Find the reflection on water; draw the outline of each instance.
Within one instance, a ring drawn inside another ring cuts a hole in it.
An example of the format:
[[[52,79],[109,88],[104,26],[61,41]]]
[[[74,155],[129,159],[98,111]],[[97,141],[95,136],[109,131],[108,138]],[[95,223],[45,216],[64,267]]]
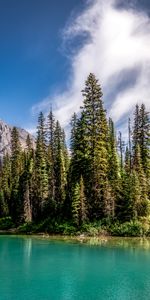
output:
[[[100,246],[115,247],[132,248],[136,248],[148,250],[150,249],[150,238],[141,238],[117,237],[106,237],[108,236],[100,237],[92,237],[80,236],[76,237],[60,236],[45,236],[41,237],[34,237],[38,239],[42,239],[44,241],[48,241],[72,243],[86,244],[92,246]]]
[[[31,255],[32,245],[32,238],[26,238],[24,241],[24,253],[27,259],[29,260]]]
[[[51,300],[93,300],[104,300],[108,299],[113,300],[125,300],[129,299],[136,300],[146,300],[150,298],[150,239],[130,238],[120,238],[100,237],[88,238],[82,235],[78,237],[52,237],[4,236],[0,236],[0,264],[1,268],[0,277],[0,300]]]
[[[131,248],[139,248],[149,250],[150,248],[150,239],[148,238],[130,238],[110,237],[104,237],[102,238],[95,237],[91,238],[79,239],[79,242],[90,245],[92,246],[92,245],[112,247],[116,247]]]

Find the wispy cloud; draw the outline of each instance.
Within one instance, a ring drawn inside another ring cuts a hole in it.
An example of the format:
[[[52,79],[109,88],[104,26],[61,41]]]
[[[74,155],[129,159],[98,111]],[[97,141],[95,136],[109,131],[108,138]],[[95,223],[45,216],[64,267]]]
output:
[[[109,113],[118,124],[122,118],[124,122],[124,117],[129,113],[137,102],[144,102],[150,109],[150,85],[149,80],[150,76],[150,21],[148,16],[145,12],[141,12],[130,7],[122,8],[117,7],[117,0],[94,0],[87,2],[85,9],[68,24],[63,33],[63,39],[66,41],[77,41],[83,37],[83,41],[82,46],[78,47],[75,53],[73,52],[70,59],[71,67],[71,72],[68,87],[65,91],[50,95],[32,108],[32,112],[36,113],[42,110],[47,112],[52,102],[55,115],[60,121],[62,125],[66,128],[74,111],[78,112],[82,101],[81,89],[83,88],[85,79],[90,72],[94,72],[99,79],[104,91],[104,101],[109,109]],[[117,87],[119,82],[120,88]],[[127,78],[131,78],[130,82]]]

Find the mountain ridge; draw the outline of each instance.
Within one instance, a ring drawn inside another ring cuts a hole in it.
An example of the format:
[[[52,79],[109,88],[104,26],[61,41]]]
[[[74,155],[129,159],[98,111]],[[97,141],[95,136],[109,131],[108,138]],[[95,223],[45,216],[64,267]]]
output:
[[[2,160],[4,155],[7,153],[10,154],[11,152],[11,133],[14,126],[11,125],[7,123],[1,119],[0,120],[0,160]],[[35,143],[35,139],[33,135],[32,135],[27,131],[24,129],[17,126],[15,126],[17,129],[19,134],[19,138],[22,149],[25,149],[26,147],[26,139],[28,135],[28,133],[30,137],[34,148]]]

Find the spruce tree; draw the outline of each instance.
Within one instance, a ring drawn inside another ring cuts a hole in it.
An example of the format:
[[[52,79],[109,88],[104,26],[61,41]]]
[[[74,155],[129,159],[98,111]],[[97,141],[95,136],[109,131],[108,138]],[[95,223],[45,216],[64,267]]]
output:
[[[78,181],[74,186],[72,196],[72,218],[73,222],[76,226],[80,226],[84,224],[87,220],[87,209],[85,193],[85,189],[83,179],[83,177],[81,176],[79,184]]]
[[[131,121],[129,117],[128,122],[128,147],[129,161],[129,169],[131,174],[132,164],[132,148],[131,135],[132,131],[131,133]]]
[[[67,193],[66,197],[65,206],[66,215],[70,217],[71,219],[72,213],[72,199],[74,196],[74,192],[76,184],[79,184],[81,176],[83,176],[83,178],[86,178],[89,166],[89,163],[87,157],[87,153],[86,149],[87,145],[85,138],[85,126],[86,126],[85,122],[84,113],[82,112],[80,117],[78,120],[76,114],[72,117],[71,124],[71,139],[70,143],[71,147],[71,156],[69,168],[67,176]],[[88,186],[86,186],[85,191],[86,189],[86,194],[88,191]]]
[[[49,206],[48,210],[50,214],[52,214],[54,213],[55,205],[55,192],[56,188],[55,183],[56,183],[55,176],[55,146],[54,142],[55,136],[55,131],[56,125],[55,118],[54,118],[52,110],[50,110],[48,117],[47,133],[48,137],[48,154],[47,158],[48,172],[49,190],[49,199],[48,206]]]
[[[139,109],[139,105],[136,105],[134,115],[134,123],[133,127],[132,140],[132,154],[133,152],[132,159],[132,167],[133,169],[136,163],[136,158],[137,154],[136,152],[139,145],[139,134],[140,122]]]
[[[20,181],[21,188],[23,201],[23,218],[24,222],[28,222],[27,223],[32,221],[32,206],[33,188],[33,181],[32,183],[33,177],[34,159],[34,152],[32,143],[29,135],[28,134],[26,141],[26,150],[24,153],[24,166],[22,175]]]
[[[55,205],[56,215],[58,216],[62,214],[62,210],[65,199],[66,191],[66,187],[67,173],[65,161],[64,150],[65,145],[64,144],[64,140],[62,134],[62,130],[60,125],[58,121],[56,122],[56,126],[54,134],[54,139],[55,159],[54,169],[55,173]]]
[[[19,222],[21,218],[22,208],[22,204],[21,200],[20,189],[19,185],[20,177],[22,170],[22,155],[20,142],[19,137],[19,135],[16,127],[13,127],[11,135],[11,182],[12,186],[11,191],[10,208],[12,219],[13,217],[14,222]]]
[[[139,115],[139,143],[141,154],[141,161],[143,168],[144,171],[148,178],[150,175],[150,124],[149,113],[147,112],[144,104],[142,104],[140,108]]]
[[[114,124],[112,120],[113,119],[109,119],[109,129],[108,148],[108,164],[109,162],[108,169],[108,181],[109,179],[108,188],[107,187],[108,191],[109,189],[110,199],[112,199],[112,205],[111,205],[115,211],[115,207],[120,189],[120,181],[119,162],[117,150],[117,143],[115,133]],[[110,184],[110,189],[109,187]],[[113,214],[114,216],[114,213]]]
[[[82,91],[84,99],[83,104],[83,109],[86,127],[84,132],[86,143],[86,155],[90,166],[90,170],[87,170],[87,176],[85,180],[85,185],[89,190],[88,197],[90,204],[91,209],[90,214],[93,219],[103,217],[105,209],[105,189],[107,184],[108,168],[108,150],[107,146],[108,138],[108,126],[106,117],[106,113],[103,107],[102,97],[102,93],[101,88],[94,74],[90,74],[85,84],[85,89]]]
[[[134,165],[134,169],[133,169],[136,173],[137,174],[140,186],[140,188],[139,186],[141,194],[140,197],[140,201],[138,201],[138,216],[148,216],[150,212],[149,208],[150,203],[148,197],[148,182],[145,174],[143,168],[142,164],[141,153],[140,147],[138,144],[135,150]]]
[[[1,169],[1,173],[0,188],[2,194],[1,209],[1,215],[9,215],[10,213],[10,207],[11,201],[10,203],[11,193],[11,162],[10,157],[7,152],[7,154],[3,157],[2,171]]]
[[[46,138],[45,119],[42,113],[40,113],[38,121],[38,127],[36,145],[35,157],[34,176],[34,198],[33,215],[35,219],[40,219],[44,217],[44,212],[48,199],[48,182],[47,161],[47,151]]]

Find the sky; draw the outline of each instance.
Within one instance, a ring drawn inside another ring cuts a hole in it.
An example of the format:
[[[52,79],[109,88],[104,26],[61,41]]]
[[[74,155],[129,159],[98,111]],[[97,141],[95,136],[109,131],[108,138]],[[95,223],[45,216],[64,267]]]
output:
[[[85,80],[90,72],[95,73],[101,85],[103,92],[103,99],[109,115],[114,119],[116,126],[126,134],[126,125],[128,116],[132,113],[136,103],[144,102],[150,110],[150,86],[149,82],[150,74],[150,1],[146,0],[65,0],[10,0],[0,0],[0,118],[11,124],[22,127],[34,133],[38,115],[41,109],[46,115],[52,105],[56,117],[67,131],[71,116],[75,110],[78,114],[82,101],[81,89],[83,89]]]

